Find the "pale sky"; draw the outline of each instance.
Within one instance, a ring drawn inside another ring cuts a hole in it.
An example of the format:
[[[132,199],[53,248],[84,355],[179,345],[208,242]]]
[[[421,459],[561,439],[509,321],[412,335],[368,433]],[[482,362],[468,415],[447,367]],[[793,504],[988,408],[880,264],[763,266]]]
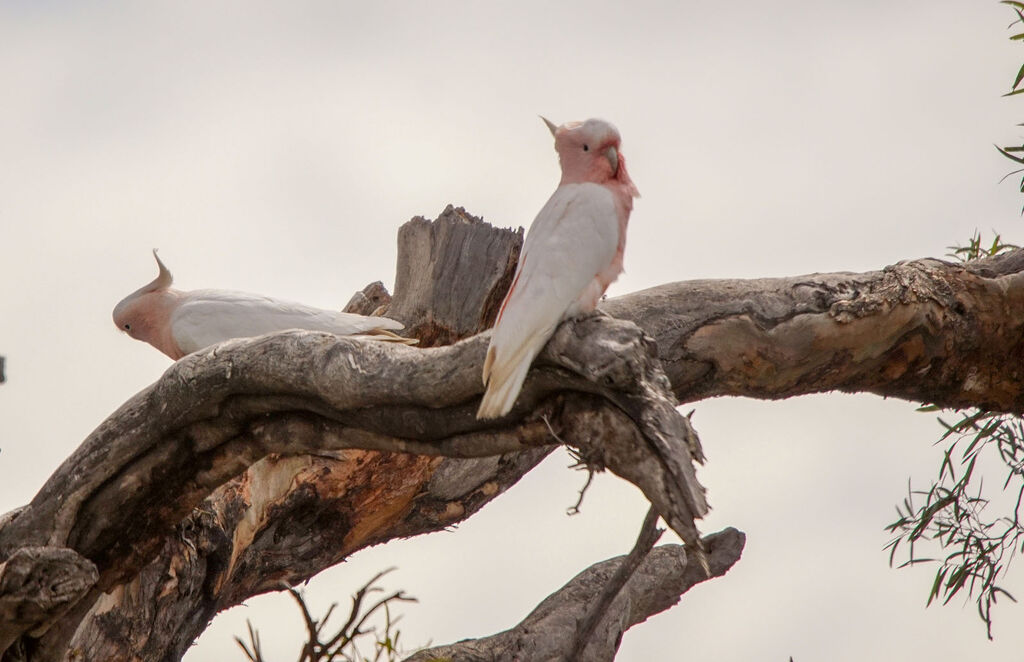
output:
[[[112,411],[171,365],[164,355],[117,332],[109,317],[116,301],[156,276],[149,249],[157,247],[182,288],[235,288],[337,308],[370,280],[393,283],[396,229],[413,215],[435,216],[450,202],[501,226],[528,225],[558,182],[557,160],[539,113],[559,122],[600,116],[618,125],[632,176],[642,194],[631,219],[624,274],[611,296],[674,280],[877,269],[902,259],[940,255],[979,228],[1024,244],[1023,200],[992,144],[1019,141],[1024,101],[1002,98],[1024,57],[1024,49],[1007,41],[1011,11],[993,1],[885,2],[430,2],[0,2],[0,246],[0,353],[7,357],[8,382],[0,387],[0,512],[25,504],[59,463]],[[680,606],[626,633],[619,659],[788,660],[1014,660],[1024,645],[1024,606],[1000,604],[992,643],[969,602],[924,609],[933,569],[889,570],[883,532],[911,477],[922,486],[937,469],[939,427],[911,403],[868,396],[829,395],[770,402],[723,399],[697,404],[695,420],[710,461],[700,472],[714,510],[701,526],[708,533],[732,525],[749,534],[745,555],[728,575],[687,593]],[[634,487],[609,476],[596,481],[579,517],[565,516],[583,480],[561,452],[456,530],[372,548],[315,578],[306,590],[315,608],[342,601],[380,567],[399,566],[387,581],[421,600],[404,608],[403,641],[412,645],[486,635],[514,625],[545,596],[589,564],[629,551],[646,506]],[[286,596],[272,594],[219,616],[186,660],[243,660],[232,639],[253,619],[271,659],[295,659],[303,635],[299,615]],[[1019,571],[1006,586],[1024,594]]]

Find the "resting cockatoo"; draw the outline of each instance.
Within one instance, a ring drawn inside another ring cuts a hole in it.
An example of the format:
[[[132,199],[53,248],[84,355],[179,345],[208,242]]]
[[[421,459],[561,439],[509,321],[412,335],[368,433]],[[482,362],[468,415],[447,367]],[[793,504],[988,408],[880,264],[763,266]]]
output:
[[[251,337],[291,329],[323,331],[341,335],[367,335],[373,339],[403,342],[416,342],[396,335],[390,331],[403,328],[402,324],[392,319],[332,311],[263,296],[226,290],[198,290],[185,292],[172,289],[173,277],[153,250],[160,273],[155,280],[123,299],[113,310],[113,319],[116,326],[136,339],[147,342],[174,360],[214,344],[233,338]]]
[[[530,365],[562,320],[594,310],[601,296],[622,271],[627,224],[637,190],[627,173],[625,161],[619,151],[620,133],[611,123],[598,119],[568,123],[559,127],[542,117],[553,134],[562,172],[560,184],[533,222],[526,237],[511,288],[504,299],[495,324],[483,368],[483,381],[487,388],[477,413],[477,418],[493,418],[509,413],[518,395]]]

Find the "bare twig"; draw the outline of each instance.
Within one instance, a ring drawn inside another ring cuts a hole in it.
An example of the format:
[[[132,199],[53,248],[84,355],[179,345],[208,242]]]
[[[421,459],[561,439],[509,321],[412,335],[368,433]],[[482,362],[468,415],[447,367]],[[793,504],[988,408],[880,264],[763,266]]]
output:
[[[292,587],[288,587],[287,591],[295,600],[301,610],[308,634],[308,639],[299,658],[299,662],[317,662],[319,656],[318,653],[319,639],[318,635],[321,628],[326,622],[326,615],[319,627],[310,613],[302,595],[299,591]]]
[[[578,492],[578,498],[575,504],[567,509],[567,514],[571,516],[578,515],[581,511],[581,506],[584,499],[585,495],[591,484],[596,471],[582,462],[578,465],[587,471],[587,478],[584,484]]]
[[[332,604],[320,620],[314,619],[306,603],[302,592],[290,586],[285,587],[298,605],[303,617],[307,632],[307,640],[303,645],[297,662],[332,662],[337,659],[351,662],[365,659],[356,646],[357,639],[365,635],[375,635],[374,643],[380,649],[382,637],[390,653],[398,653],[395,648],[399,633],[391,628],[400,619],[391,617],[389,604],[393,602],[416,602],[415,598],[408,596],[401,590],[380,599],[367,609],[363,607],[366,598],[369,594],[384,591],[375,584],[382,577],[396,568],[390,568],[376,574],[353,595],[351,611],[344,625],[325,642],[321,638],[324,629],[337,604]],[[263,662],[258,631],[247,621],[250,642],[249,646],[239,637],[234,638],[251,662]],[[385,623],[381,632],[376,626],[366,629],[367,621],[383,607],[385,614]]]
[[[251,662],[264,662],[262,655],[258,631],[253,628],[251,621],[247,620],[247,627],[252,648],[250,649],[240,637],[235,637],[236,642]]]

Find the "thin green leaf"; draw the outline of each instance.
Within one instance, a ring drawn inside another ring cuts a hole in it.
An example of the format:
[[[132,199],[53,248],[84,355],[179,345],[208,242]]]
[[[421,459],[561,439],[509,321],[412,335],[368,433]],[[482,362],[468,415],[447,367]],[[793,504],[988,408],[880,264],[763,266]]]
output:
[[[1018,86],[1024,78],[1024,65],[1022,65],[1018,72],[1011,89],[1016,90]]]
[[[997,150],[1002,153],[1005,157],[1010,159],[1018,163],[1024,164],[1024,159],[1015,156],[1001,147],[996,146]],[[1003,96],[1009,96],[1024,92],[1024,89],[1022,89]]]

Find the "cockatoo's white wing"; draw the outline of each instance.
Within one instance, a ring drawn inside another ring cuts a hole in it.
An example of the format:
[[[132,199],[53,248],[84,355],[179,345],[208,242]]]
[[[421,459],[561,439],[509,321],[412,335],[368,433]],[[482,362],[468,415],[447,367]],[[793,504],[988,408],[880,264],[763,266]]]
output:
[[[561,185],[539,213],[529,231],[514,279],[494,329],[483,372],[484,381],[488,386],[477,415],[483,419],[507,414],[514,403],[530,365],[563,318],[581,311],[580,303],[596,285],[596,278],[613,262],[619,242],[619,226],[613,195],[606,187],[590,183]]]
[[[402,323],[383,317],[371,317],[322,309],[293,302],[239,292],[220,290],[197,290],[186,293],[182,302],[172,314],[170,322],[173,337],[182,351],[187,354],[232,338],[251,337],[291,329],[323,331],[343,335],[365,333],[380,329],[395,330],[403,328]]]

